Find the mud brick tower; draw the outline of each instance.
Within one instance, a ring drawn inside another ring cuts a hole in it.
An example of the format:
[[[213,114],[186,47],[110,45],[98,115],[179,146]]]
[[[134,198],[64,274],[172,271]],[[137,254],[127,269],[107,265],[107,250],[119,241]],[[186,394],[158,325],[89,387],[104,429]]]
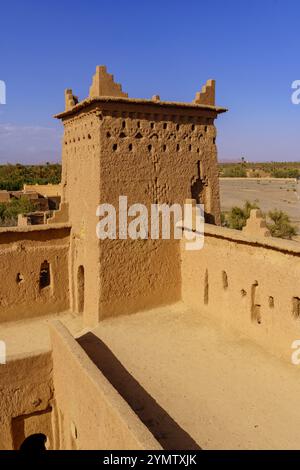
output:
[[[72,224],[71,255],[72,284],[71,288],[73,308],[79,312],[83,310],[87,324],[94,324],[104,317],[127,313],[178,300],[181,290],[179,245],[177,240],[98,240],[95,233],[97,221],[96,208],[101,203],[109,203],[117,207],[120,194],[128,197],[128,204],[141,203],[148,206],[152,203],[182,203],[189,197],[205,205],[206,221],[220,224],[220,214],[215,119],[224,109],[215,106],[215,82],[211,79],[196,96],[192,103],[164,102],[156,94],[151,100],[130,98],[107,72],[105,66],[98,66],[94,75],[88,98],[80,102],[70,89],[65,91],[65,111],[55,116],[63,121],[64,129],[62,160],[63,168],[62,182],[63,192],[61,211],[54,217],[55,222],[66,219]]]

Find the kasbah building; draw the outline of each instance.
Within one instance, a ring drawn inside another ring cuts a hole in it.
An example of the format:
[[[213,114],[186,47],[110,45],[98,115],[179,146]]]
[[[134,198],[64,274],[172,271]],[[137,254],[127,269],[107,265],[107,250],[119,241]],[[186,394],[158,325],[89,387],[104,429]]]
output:
[[[70,89],[65,91],[65,110],[56,116],[63,124],[62,159],[62,199],[60,207],[45,224],[0,228],[0,336],[2,352],[6,349],[6,361],[0,367],[0,450],[19,449],[41,438],[47,449],[276,449],[300,448],[299,370],[291,361],[293,343],[300,338],[300,249],[298,243],[270,237],[259,211],[253,211],[243,232],[221,227],[215,119],[226,110],[215,105],[215,81],[209,80],[191,103],[163,102],[158,95],[148,99],[130,99],[103,66],[98,66],[87,98],[79,102]],[[185,240],[165,240],[99,239],[96,235],[97,218],[96,209],[101,202],[117,206],[119,195],[127,195],[129,205],[138,202],[148,207],[152,203],[183,204],[188,200],[205,205],[205,222],[204,248],[196,251],[185,250]]]

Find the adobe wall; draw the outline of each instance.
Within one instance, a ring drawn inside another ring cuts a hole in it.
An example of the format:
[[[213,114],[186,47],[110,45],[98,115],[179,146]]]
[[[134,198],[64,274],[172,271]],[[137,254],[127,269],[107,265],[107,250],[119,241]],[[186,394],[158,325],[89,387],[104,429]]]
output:
[[[0,229],[0,322],[19,320],[69,310],[69,247],[70,229],[67,225],[45,226],[41,226],[4,228]],[[41,276],[48,273],[41,273],[42,266],[45,261],[48,266],[50,284],[41,282]]]
[[[82,112],[63,121],[64,127],[64,132],[62,154],[62,203],[68,206],[68,219],[72,224],[70,251],[71,307],[73,311],[81,313],[84,309],[84,320],[87,325],[97,324],[99,317],[99,302],[100,280],[99,257],[99,241],[96,236],[96,227],[97,223],[96,210],[100,200],[100,185],[99,181],[100,169],[100,139],[97,113],[93,112]],[[80,282],[83,284],[84,296],[84,305],[80,306],[79,296]],[[79,281],[79,270],[83,271],[83,281]]]
[[[106,99],[80,104],[77,112],[62,115],[64,127],[62,183],[63,193],[62,202],[68,204],[69,218],[72,225],[70,268],[71,276],[71,303],[73,311],[80,311],[79,301],[80,293],[79,271],[84,269],[84,320],[86,325],[94,325],[100,320],[109,316],[129,313],[163,304],[174,302],[180,299],[180,253],[177,241],[155,241],[109,240],[99,241],[96,236],[97,217],[96,210],[99,203],[109,203],[118,209],[120,195],[128,196],[128,206],[137,202],[144,204],[149,208],[151,203],[181,204],[192,195],[205,205],[210,220],[219,223],[220,213],[214,119],[218,116],[216,110],[176,105],[170,106],[141,103],[137,100],[122,101]]]
[[[48,440],[47,443],[50,449],[55,448],[55,434],[52,430],[53,410],[53,385],[51,376],[52,370],[52,360],[50,352],[46,352],[37,355],[20,357],[8,360],[6,365],[0,365],[0,450],[18,450],[24,439],[32,434],[39,433],[44,433]]]
[[[56,320],[51,326],[52,355],[53,359],[53,376],[60,440],[57,449],[77,449],[98,450],[115,449],[119,450],[146,449],[160,450],[161,447],[144,425],[140,421],[132,410],[93,363],[64,326]]]
[[[216,133],[214,121],[217,115],[214,110],[188,108],[177,106],[163,105],[159,107],[149,104],[140,105],[133,100],[128,103],[119,103],[109,102],[101,105],[102,116],[100,121],[101,156],[100,175],[101,201],[106,202],[113,201],[120,195],[127,195],[129,204],[137,202],[148,204],[153,203],[183,203],[185,199],[193,197],[204,203],[211,222],[220,223],[220,209],[216,143]]]
[[[85,324],[92,326],[105,317],[134,312],[161,304],[180,300],[180,259],[178,242],[153,240],[138,242],[130,240],[97,240],[95,233],[97,224],[96,211],[99,204],[111,204],[118,210],[119,196],[127,196],[129,205],[137,203],[144,204],[149,208],[151,203],[182,204],[187,199],[192,198],[205,205],[206,221],[220,224],[220,208],[215,125],[213,120],[227,109],[215,106],[215,80],[208,80],[191,103],[163,102],[157,94],[151,100],[130,98],[103,65],[97,66],[88,97],[80,102],[70,89],[65,89],[65,110],[54,117],[62,120],[64,127],[62,159],[62,206],[64,210],[56,217],[63,217],[68,212],[68,219],[72,225],[70,277],[72,281],[71,288],[71,305],[73,310],[82,312]]]
[[[186,251],[184,240],[181,245],[182,267],[182,297],[184,302],[192,307],[200,313],[215,320],[219,326],[235,330],[238,336],[249,338],[267,350],[276,355],[282,357],[290,363],[292,350],[291,345],[293,341],[300,338],[297,329],[300,323],[300,249],[298,243],[289,241],[245,235],[238,231],[205,224],[205,230],[204,249],[197,251]]]
[[[190,198],[193,190],[197,192],[199,198],[215,220],[219,223],[219,197],[217,173],[215,137],[216,133],[213,121],[215,114],[211,111],[203,111],[199,117],[199,111],[163,106],[159,108],[150,104],[141,106],[134,102],[128,103],[105,103],[102,107],[102,118],[100,124],[101,152],[100,159],[100,182],[101,202],[108,202],[118,208],[120,194],[128,197],[128,206],[138,202],[145,205],[150,212],[150,203],[183,204],[186,198]],[[180,255],[178,241],[170,240],[113,240],[104,240],[100,245],[101,308],[103,317],[134,312],[140,310],[174,302],[180,299],[181,280],[180,275]]]
[[[26,191],[34,192],[38,192],[36,193],[41,194],[45,197],[48,197],[61,196],[61,184],[52,184],[48,183],[50,184],[43,184],[45,185],[39,184],[24,184],[23,189],[23,191],[28,192]]]

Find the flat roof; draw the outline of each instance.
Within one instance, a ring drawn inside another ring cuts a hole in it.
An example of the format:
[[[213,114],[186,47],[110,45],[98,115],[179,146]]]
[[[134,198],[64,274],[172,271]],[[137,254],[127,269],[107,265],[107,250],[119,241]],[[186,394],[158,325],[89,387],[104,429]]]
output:
[[[173,305],[131,315],[107,319],[90,331],[105,344],[134,378],[185,432],[203,449],[299,449],[300,410],[298,405],[300,393],[299,368],[273,356],[241,335],[221,328],[216,321],[190,309],[181,302]],[[100,355],[99,361],[106,360]],[[151,418],[155,422],[156,416]]]
[[[13,232],[18,233],[24,233],[38,231],[46,231],[64,229],[71,229],[72,225],[69,223],[53,223],[51,224],[39,224],[35,225],[17,226],[0,227],[0,234],[5,233],[9,233]]]
[[[50,352],[51,348],[49,324],[54,320],[60,320],[68,329],[73,335],[78,334],[83,330],[83,324],[81,316],[73,314],[69,311],[59,313],[24,319],[21,319],[23,315],[20,315],[20,320],[8,322],[3,322],[0,324],[1,334],[1,340],[6,342],[6,346],[7,360],[12,360],[40,354],[42,352]]]
[[[30,356],[51,350],[48,326],[53,319],[59,318],[75,338],[81,337],[90,331],[103,342],[137,382],[178,425],[203,449],[299,449],[300,410],[298,404],[300,393],[299,368],[269,354],[244,336],[220,327],[217,321],[202,315],[179,302],[175,304],[135,314],[106,319],[93,329],[83,328],[82,317],[69,312],[26,320],[1,324],[1,339],[6,341],[8,358],[13,359]],[[153,415],[149,426],[156,423],[157,416]],[[100,356],[99,361],[105,361],[105,357]]]
[[[149,99],[128,98],[122,97],[112,97],[98,96],[100,97],[87,98],[80,102],[70,109],[57,114],[53,117],[60,119],[72,115],[86,107],[93,104],[100,103],[122,103],[132,105],[150,105],[157,108],[157,112],[162,112],[161,108],[168,107],[170,108],[200,110],[198,111],[207,110],[213,111],[218,114],[223,113],[228,110],[225,108],[209,105],[190,103],[182,102],[160,101],[156,101]]]

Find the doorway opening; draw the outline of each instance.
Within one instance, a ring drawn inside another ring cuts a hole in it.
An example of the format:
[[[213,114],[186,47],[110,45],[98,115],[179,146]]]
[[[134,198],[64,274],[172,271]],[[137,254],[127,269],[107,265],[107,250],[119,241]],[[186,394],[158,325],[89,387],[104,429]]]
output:
[[[46,448],[46,444],[47,438],[45,434],[40,433],[36,433],[29,436],[24,440],[20,447],[20,450],[25,451],[43,451],[47,450]]]

